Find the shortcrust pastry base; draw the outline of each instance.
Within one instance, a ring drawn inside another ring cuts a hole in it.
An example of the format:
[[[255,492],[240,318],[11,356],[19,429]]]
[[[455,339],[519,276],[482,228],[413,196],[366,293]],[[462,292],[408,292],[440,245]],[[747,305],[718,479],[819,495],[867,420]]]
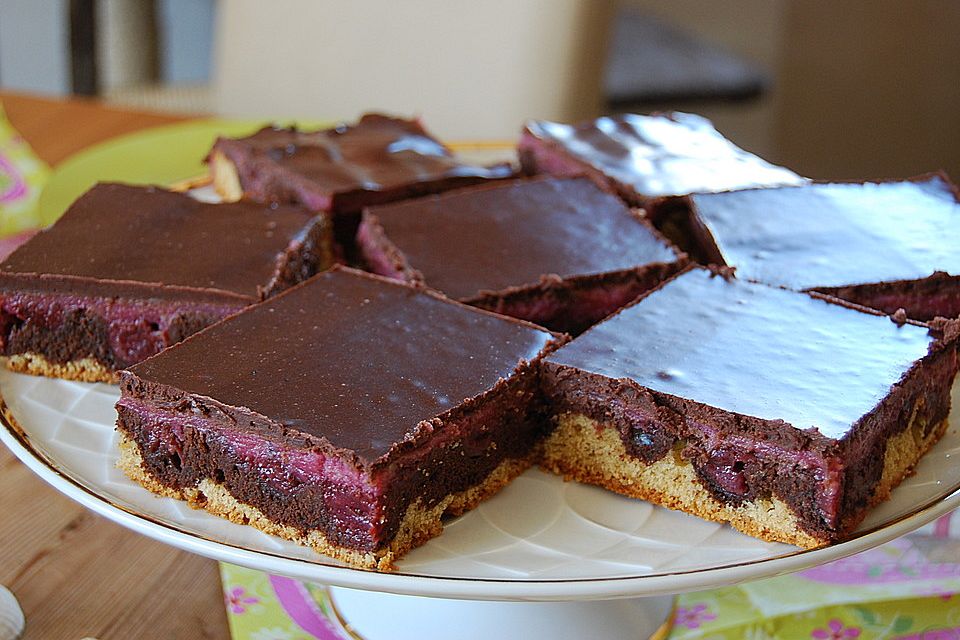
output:
[[[239,524],[251,525],[270,535],[275,535],[311,548],[321,554],[360,568],[388,571],[396,570],[395,561],[412,549],[439,535],[443,531],[442,517],[447,514],[459,515],[475,507],[484,500],[492,496],[532,465],[529,459],[507,459],[492,471],[482,483],[464,491],[446,496],[442,501],[431,507],[425,507],[418,501],[409,506],[403,517],[397,534],[386,549],[370,552],[351,549],[332,543],[318,530],[302,532],[293,527],[277,523],[266,517],[259,509],[236,499],[225,486],[205,478],[195,487],[176,489],[161,484],[143,467],[141,455],[137,444],[121,433],[120,450],[121,454],[117,466],[130,478],[157,495],[184,500],[194,509],[201,509]]]
[[[618,431],[581,414],[567,413],[559,417],[557,429],[545,441],[541,466],[570,480],[593,484],[630,497],[641,499],[717,522],[727,523],[744,533],[766,541],[787,543],[806,548],[824,546],[832,541],[818,538],[801,529],[797,516],[787,504],[775,496],[742,503],[738,506],[727,505],[714,498],[701,483],[693,466],[674,450],[653,464],[646,464],[629,455]],[[888,441],[882,474],[867,509],[888,498],[892,489],[911,473],[918,460],[936,443],[946,430],[947,420],[943,421],[923,437],[923,428],[916,419],[916,410],[909,426]],[[853,521],[859,521],[858,514],[854,514]]]
[[[220,151],[214,151],[210,157],[209,163],[213,186],[224,202],[234,202],[242,199],[243,191],[236,166],[227,156]]]
[[[69,361],[65,363],[55,363],[48,360],[41,354],[28,352],[13,355],[3,358],[6,368],[15,372],[87,382],[101,382],[116,384],[119,379],[117,372],[111,369],[95,358],[89,357]]]

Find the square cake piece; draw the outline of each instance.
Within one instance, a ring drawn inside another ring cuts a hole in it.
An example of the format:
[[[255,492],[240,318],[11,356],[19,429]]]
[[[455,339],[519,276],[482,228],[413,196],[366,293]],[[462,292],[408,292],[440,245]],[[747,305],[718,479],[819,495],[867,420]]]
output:
[[[215,514],[312,547],[319,552],[359,567],[389,570],[397,557],[442,531],[441,516],[468,510],[527,468],[545,425],[538,397],[538,365],[542,355],[554,345],[555,336],[538,327],[464,306],[416,287],[345,269],[334,269],[248,309],[123,372],[117,426],[123,438],[121,466],[129,476],[158,494],[184,499]]]
[[[724,523],[756,537],[810,547],[836,541],[851,533],[871,506],[884,499],[946,430],[952,384],[957,370],[957,321],[937,321],[936,327],[892,319],[820,294],[805,294],[722,277],[697,267],[682,274],[548,356],[543,364],[543,384],[555,411],[556,430],[546,440],[543,465],[556,473]]]
[[[853,183],[812,183],[805,186],[746,190],[663,200],[648,211],[658,227],[665,217],[674,217],[673,229],[685,228],[685,238],[674,238],[702,262],[735,267],[737,277],[800,290],[816,290],[889,313],[903,307],[909,317],[920,320],[960,316],[960,205],[957,188],[941,173],[906,180]]]
[[[204,327],[329,266],[331,259],[331,235],[327,221],[306,211],[288,207],[269,208],[251,203],[216,205],[198,202],[188,196],[152,187],[99,184],[78,199],[56,223],[20,247],[0,265],[0,345],[8,367],[17,371],[91,381],[115,381],[115,371],[152,355]]]
[[[214,185],[223,198],[229,202],[244,197],[257,201],[302,205],[310,210],[335,214],[337,240],[350,253],[359,214],[363,207],[424,195],[487,181],[511,177],[515,173],[509,165],[479,166],[462,161],[447,147],[427,132],[418,120],[408,120],[377,114],[365,114],[355,125],[342,124],[328,130],[302,131],[292,128],[266,128],[246,138],[237,139],[221,138],[216,141],[209,158]]]
[[[544,177],[468,189],[366,210],[357,238],[361,254],[370,269],[381,275],[426,284],[461,302],[540,324],[558,332],[578,333],[629,302],[678,270],[684,260],[640,215],[584,178],[565,179]]]
[[[807,180],[788,170],[771,164],[739,148],[717,132],[710,121],[700,116],[677,112],[646,115],[628,114],[604,117],[574,125],[534,120],[529,121],[521,135],[519,153],[522,169],[529,174],[544,173],[559,176],[585,175],[635,206],[644,206],[651,198],[700,192],[710,192],[759,186],[801,184]]]

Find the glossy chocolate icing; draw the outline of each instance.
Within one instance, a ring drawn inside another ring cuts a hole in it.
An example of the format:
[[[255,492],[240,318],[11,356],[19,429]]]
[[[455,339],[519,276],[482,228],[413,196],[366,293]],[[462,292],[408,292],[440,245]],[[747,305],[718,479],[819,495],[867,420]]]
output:
[[[741,415],[782,422],[798,430],[816,429],[825,437],[837,441],[849,435],[861,418],[875,409],[918,360],[925,357],[934,341],[926,327],[909,324],[899,325],[886,319],[803,294],[716,276],[705,270],[695,269],[681,275],[546,358],[548,364],[581,369],[613,379],[628,379],[652,391],[687,399]]]
[[[676,262],[678,254],[652,228],[614,196],[599,189],[587,179],[534,178],[465,190],[369,209],[364,224],[379,223],[388,241],[400,251],[409,268],[417,271],[416,278],[452,297],[468,301],[483,293],[538,283],[544,277],[568,277],[621,271],[652,263]]]
[[[486,167],[464,163],[445,146],[430,135],[417,120],[407,120],[376,114],[366,114],[354,125],[342,124],[330,129],[317,131],[301,131],[294,128],[266,128],[245,139],[219,139],[214,148],[226,154],[237,167],[242,186],[247,196],[262,200],[299,203],[312,209],[340,212],[357,211],[368,202],[381,202],[415,194],[436,192],[456,185],[512,176],[514,170],[506,165]],[[368,193],[367,201],[348,196]]]
[[[224,297],[258,299],[283,268],[282,260],[292,243],[304,241],[316,219],[305,211],[288,207],[269,208],[251,203],[210,204],[158,188],[100,183],[76,201],[57,223],[19,248],[0,266],[0,285],[62,294],[88,292],[94,295],[182,297],[195,294],[203,298]]]
[[[222,407],[240,407],[283,427],[270,437],[292,438],[301,447],[304,435],[324,439],[334,447],[354,454],[359,464],[370,465],[432,426],[428,421],[484,393],[511,376],[522,362],[534,361],[552,341],[553,335],[536,327],[459,305],[413,287],[348,270],[335,270],[323,274],[247,310],[129,369],[141,381],[213,400]]]
[[[687,199],[706,259],[735,267],[738,277],[799,289],[824,288],[926,278],[939,271],[960,275],[960,202],[955,189],[944,176],[936,174],[910,180],[873,183],[825,183],[802,186],[695,195]]]
[[[801,183],[806,180],[784,168],[773,165],[739,148],[716,131],[710,121],[698,115],[675,112],[645,116],[632,114],[609,116],[573,125],[534,120],[527,123],[521,145],[521,158],[525,158],[524,169],[551,172],[545,165],[551,165],[550,152],[561,155],[555,159],[559,167],[564,165],[563,156],[606,177],[621,194],[640,204],[647,198],[691,193],[720,191],[750,187]],[[563,173],[575,172],[575,167],[563,166]],[[539,144],[549,147],[550,151],[535,149]]]

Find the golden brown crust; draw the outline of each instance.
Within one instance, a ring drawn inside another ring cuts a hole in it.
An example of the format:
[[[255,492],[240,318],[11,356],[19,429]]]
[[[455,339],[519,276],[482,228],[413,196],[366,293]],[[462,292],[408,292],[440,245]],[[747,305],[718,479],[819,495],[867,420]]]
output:
[[[931,429],[925,429],[926,425],[917,420],[921,407],[918,402],[914,409],[906,429],[888,440],[884,460],[884,469],[873,495],[867,506],[868,509],[888,499],[892,490],[913,473],[917,463],[940,439],[945,433],[949,425],[949,419],[945,419]]]
[[[187,501],[191,507],[204,510],[239,524],[251,525],[271,535],[275,535],[312,548],[319,553],[357,567],[382,571],[394,571],[396,560],[409,551],[441,533],[443,529],[442,518],[447,513],[458,515],[474,507],[485,499],[493,495],[531,465],[531,460],[505,460],[479,485],[457,494],[450,495],[433,507],[424,508],[419,501],[411,505],[402,518],[400,528],[388,548],[375,552],[365,552],[346,548],[332,543],[317,529],[303,533],[292,527],[276,523],[268,518],[258,509],[235,499],[224,486],[207,479],[202,480],[197,487],[179,490],[162,485],[143,468],[141,454],[135,442],[122,435],[120,445],[121,454],[117,465],[128,477],[158,495]]]
[[[114,384],[118,383],[118,373],[94,358],[90,357],[69,361],[65,363],[54,363],[49,361],[41,354],[29,352],[4,357],[4,364],[7,369],[15,372],[87,382],[102,382]]]
[[[236,165],[224,154],[218,150],[214,150],[210,157],[209,164],[213,186],[224,202],[233,202],[241,200],[243,196],[243,191]]]
[[[681,510],[712,521],[726,523],[747,534],[764,540],[792,544],[806,548],[814,548],[831,542],[816,537],[801,529],[796,515],[788,505],[776,497],[748,502],[736,507],[719,502],[701,484],[692,465],[675,451],[653,464],[645,464],[628,454],[618,432],[601,424],[582,414],[562,414],[556,431],[545,442],[541,465],[546,469],[574,480],[600,486],[621,494],[650,501],[672,509]],[[945,420],[925,438],[917,439],[915,424],[888,441],[883,473],[874,493],[870,506],[886,499],[892,489],[911,473],[916,462],[944,433],[947,424]],[[859,521],[858,513],[850,521]]]
[[[197,188],[205,187],[212,184],[212,177],[206,174],[196,176],[178,181],[168,186],[170,191],[185,193]]]
[[[493,470],[481,484],[453,495],[450,503],[445,510],[445,515],[459,516],[477,507],[480,503],[496,494],[518,476],[533,465],[533,459],[505,459],[500,465]]]
[[[624,495],[649,501],[673,509],[684,511],[712,521],[729,523],[740,531],[765,540],[785,542],[808,548],[820,546],[823,542],[797,529],[795,516],[783,502],[777,499],[759,500],[735,508],[717,501],[699,482],[692,465],[674,451],[653,464],[645,464],[627,454],[618,432],[614,429],[603,428],[587,416],[566,414],[560,417],[558,428],[545,442],[542,466],[569,479],[600,486]]]

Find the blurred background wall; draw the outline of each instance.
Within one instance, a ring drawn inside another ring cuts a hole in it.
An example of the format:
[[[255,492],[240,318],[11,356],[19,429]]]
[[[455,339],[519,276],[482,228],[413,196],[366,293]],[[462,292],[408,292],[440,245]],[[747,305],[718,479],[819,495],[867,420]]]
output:
[[[960,5],[956,0],[728,0],[722,3],[693,0],[432,0],[336,2],[332,0],[0,0],[0,88],[32,92],[93,94],[116,104],[153,109],[246,116],[351,119],[370,108],[424,116],[428,125],[447,139],[514,138],[525,117],[573,120],[605,112],[679,109],[703,113],[738,144],[814,178],[899,177],[942,168],[960,180]]]
[[[813,175],[904,176],[943,167],[960,181],[960,3],[950,0],[858,0],[850,1],[796,0],[788,2],[785,16],[788,29],[784,32],[778,76],[782,80],[777,101],[775,145],[778,154],[799,170]]]
[[[283,0],[277,4],[255,0],[232,0],[221,4],[217,52],[215,105],[218,112],[246,116],[319,116],[350,117],[372,108],[420,115],[440,136],[466,138],[514,138],[523,120],[533,114],[555,119],[587,118],[603,109],[600,92],[606,49],[606,35],[613,16],[612,0],[408,0],[404,2],[343,2],[339,0]],[[290,12],[277,16],[278,6]]]

